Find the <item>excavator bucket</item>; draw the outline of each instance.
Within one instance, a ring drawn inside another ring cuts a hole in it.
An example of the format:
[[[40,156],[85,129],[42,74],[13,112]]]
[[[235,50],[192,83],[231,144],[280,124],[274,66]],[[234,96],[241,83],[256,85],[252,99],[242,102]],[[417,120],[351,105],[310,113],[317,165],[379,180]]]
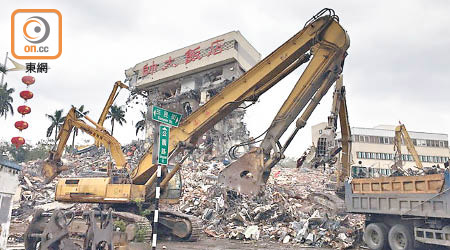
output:
[[[261,186],[265,184],[263,176],[264,165],[262,149],[260,148],[255,148],[241,157],[237,160],[222,170],[219,174],[218,179],[219,183],[223,185],[240,193],[250,195],[255,195],[261,190]]]
[[[43,176],[44,176],[44,180],[46,184],[50,182],[63,171],[68,169],[68,167],[64,166],[61,164],[57,162],[48,159],[43,162],[43,163],[41,171]]]

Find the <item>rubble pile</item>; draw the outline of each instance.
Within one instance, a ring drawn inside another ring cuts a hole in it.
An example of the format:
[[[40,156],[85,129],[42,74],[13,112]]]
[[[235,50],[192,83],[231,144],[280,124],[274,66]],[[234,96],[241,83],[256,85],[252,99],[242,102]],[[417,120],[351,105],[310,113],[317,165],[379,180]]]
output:
[[[218,172],[225,166],[220,162],[195,163],[191,161],[183,170],[182,174],[184,179],[184,193],[178,209],[182,212],[200,217],[204,223],[204,232],[208,235],[214,237],[247,240],[272,240],[287,243],[318,247],[347,248],[361,242],[360,238],[364,224],[363,216],[343,213],[343,204],[336,204],[332,200],[325,204],[333,204],[334,206],[327,206],[320,203],[314,194],[333,196],[332,192],[325,190],[330,174],[320,170],[285,168],[277,167],[273,169],[271,176],[266,186],[261,194],[255,197],[240,195],[232,191],[226,191],[216,185]]]
[[[283,168],[279,166],[273,169],[267,184],[264,189],[258,196],[252,197],[241,195],[218,186],[217,179],[219,171],[225,167],[226,161],[221,162],[212,160],[207,157],[198,158],[194,155],[183,164],[182,171],[184,190],[180,203],[175,206],[171,205],[167,209],[175,210],[201,218],[203,222],[203,231],[209,236],[245,240],[266,240],[277,241],[287,244],[296,244],[304,246],[341,248],[347,248],[359,244],[364,221],[362,216],[343,213],[342,204],[332,199],[333,193],[327,190],[332,174],[329,170],[300,168]],[[10,242],[23,242],[22,235],[35,210],[41,208],[47,211],[57,209],[72,209],[79,211],[87,209],[94,204],[71,204],[54,202],[55,180],[46,185],[40,172],[41,161],[34,161],[25,163],[20,178],[20,196],[14,205],[11,226],[11,233]],[[76,155],[65,154],[64,164],[70,166],[70,170],[63,172],[61,177],[74,176],[106,176],[106,169],[102,169],[111,161],[110,154],[101,149],[97,149]],[[135,166],[148,148],[141,142],[124,146],[123,150],[130,165]],[[196,154],[209,155],[200,150]]]

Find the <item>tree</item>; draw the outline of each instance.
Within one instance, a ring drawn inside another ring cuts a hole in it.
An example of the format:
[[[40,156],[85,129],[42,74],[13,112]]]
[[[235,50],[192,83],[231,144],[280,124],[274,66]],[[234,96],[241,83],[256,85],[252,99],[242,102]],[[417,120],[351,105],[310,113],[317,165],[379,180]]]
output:
[[[65,120],[65,118],[63,115],[62,117],[63,109],[59,110],[56,110],[54,114],[52,115],[46,114],[46,116],[50,119],[51,123],[47,130],[47,137],[50,137],[52,134],[54,129],[55,131],[55,141],[56,143],[58,133],[58,129],[61,127]]]
[[[14,113],[12,105],[13,99],[11,95],[15,90],[12,88],[8,88],[7,83],[6,83],[3,85],[0,84],[0,117],[4,116],[6,120],[7,114],[9,112],[10,112],[12,116]]]
[[[76,110],[79,112],[75,112],[75,114],[77,118],[81,118],[81,117],[86,115],[90,112],[88,111],[84,111],[84,105],[82,105]],[[77,127],[74,127],[73,133],[72,148],[72,152],[76,152],[75,151],[74,145],[75,137],[78,136],[78,131],[79,131]]]
[[[124,117],[125,117],[125,111],[121,109],[122,108],[116,105],[113,105],[109,111],[107,116],[106,119],[111,119],[111,123],[112,127],[111,131],[111,135],[113,135],[114,126],[115,122],[117,122],[121,125],[122,125],[127,122],[126,121]]]
[[[146,119],[146,113],[142,111],[140,111],[140,112],[142,116],[142,120],[138,121],[135,125],[136,129],[136,135],[137,135],[139,131],[143,131],[145,129]]]

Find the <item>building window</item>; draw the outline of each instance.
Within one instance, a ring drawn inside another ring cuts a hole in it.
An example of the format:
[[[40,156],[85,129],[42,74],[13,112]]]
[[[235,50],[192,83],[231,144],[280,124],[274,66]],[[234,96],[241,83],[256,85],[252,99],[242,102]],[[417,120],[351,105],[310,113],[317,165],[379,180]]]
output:
[[[362,152],[357,152],[357,158],[361,159],[362,158],[361,153]]]
[[[427,144],[426,140],[418,139],[417,142],[417,146],[427,146]]]
[[[393,144],[394,138],[392,137],[388,137],[389,144]]]

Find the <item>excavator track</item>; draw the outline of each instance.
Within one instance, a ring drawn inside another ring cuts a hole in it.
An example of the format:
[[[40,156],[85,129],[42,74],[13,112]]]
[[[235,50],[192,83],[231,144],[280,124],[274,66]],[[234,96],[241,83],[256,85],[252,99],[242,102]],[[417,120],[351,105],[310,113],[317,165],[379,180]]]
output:
[[[196,241],[201,236],[202,232],[202,224],[201,219],[197,218],[197,217],[174,211],[168,210],[159,210],[160,217],[159,221],[162,228],[158,228],[158,237],[160,236],[173,238],[180,241]],[[146,228],[148,233],[144,237],[144,241],[150,242],[152,235],[151,236],[152,229],[153,213],[147,216],[143,216],[130,212],[113,212],[114,216],[127,222],[136,224],[140,228]],[[180,237],[181,234],[184,237]]]
[[[191,231],[188,237],[180,238],[178,239],[180,240],[193,242],[198,240],[201,236],[203,231],[202,226],[202,220],[194,216],[174,211],[161,211],[161,215],[169,215],[175,217],[177,217],[181,219],[189,221]]]

